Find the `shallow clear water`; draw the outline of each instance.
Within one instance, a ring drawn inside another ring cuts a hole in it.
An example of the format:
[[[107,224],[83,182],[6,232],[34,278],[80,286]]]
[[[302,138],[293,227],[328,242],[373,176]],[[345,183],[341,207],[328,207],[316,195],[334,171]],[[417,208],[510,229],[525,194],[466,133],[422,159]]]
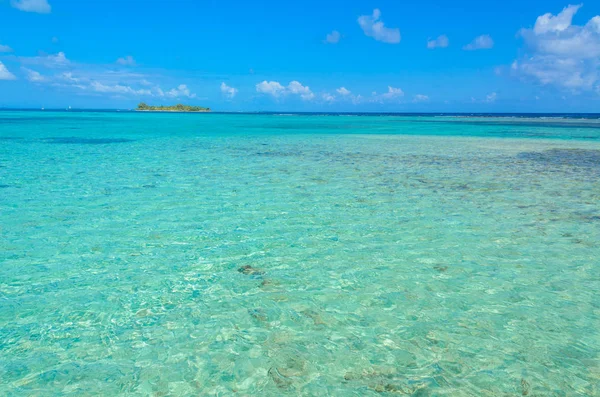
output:
[[[332,395],[497,396],[508,395],[569,396],[600,395],[600,128],[545,123],[484,122],[393,117],[331,117],[315,116],[0,112],[0,396],[94,395],[188,396],[205,395]]]

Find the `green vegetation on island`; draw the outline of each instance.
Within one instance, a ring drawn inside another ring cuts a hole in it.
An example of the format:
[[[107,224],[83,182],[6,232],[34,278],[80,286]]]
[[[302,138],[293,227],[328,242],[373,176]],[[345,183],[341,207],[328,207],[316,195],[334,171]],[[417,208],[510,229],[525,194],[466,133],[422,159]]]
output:
[[[136,111],[153,111],[176,112],[210,112],[210,108],[201,107],[197,106],[191,106],[187,105],[179,104],[172,106],[150,106],[143,102],[138,105]]]

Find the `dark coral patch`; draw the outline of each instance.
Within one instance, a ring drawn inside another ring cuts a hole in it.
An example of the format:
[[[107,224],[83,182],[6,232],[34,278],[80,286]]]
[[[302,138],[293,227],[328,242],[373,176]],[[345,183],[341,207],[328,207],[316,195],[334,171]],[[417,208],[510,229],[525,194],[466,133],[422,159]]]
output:
[[[91,145],[104,144],[125,143],[131,142],[135,141],[130,139],[114,138],[90,138],[68,137],[55,137],[43,139],[43,142],[51,144],[78,144]]]
[[[247,265],[240,267],[237,271],[246,275],[262,275],[265,273],[264,272],[249,265]]]
[[[517,156],[519,159],[540,162],[553,165],[564,166],[572,166],[587,167],[600,168],[600,150],[574,149],[551,149],[540,152],[525,152],[521,153]]]

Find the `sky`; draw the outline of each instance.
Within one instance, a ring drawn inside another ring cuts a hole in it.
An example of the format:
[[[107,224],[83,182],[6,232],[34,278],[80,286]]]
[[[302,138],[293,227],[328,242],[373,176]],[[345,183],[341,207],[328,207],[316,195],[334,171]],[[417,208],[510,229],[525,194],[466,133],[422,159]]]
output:
[[[162,0],[0,0],[0,107],[21,108],[76,108],[133,109],[140,101],[152,105],[185,104],[207,106],[218,111],[435,112],[600,112],[600,1],[570,4],[562,0],[499,1],[361,0],[302,1]]]

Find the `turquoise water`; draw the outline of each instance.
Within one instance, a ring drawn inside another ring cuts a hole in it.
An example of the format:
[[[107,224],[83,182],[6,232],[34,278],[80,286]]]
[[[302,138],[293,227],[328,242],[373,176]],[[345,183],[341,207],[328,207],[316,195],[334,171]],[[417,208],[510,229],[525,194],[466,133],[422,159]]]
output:
[[[11,112],[0,112],[0,396],[116,395],[147,396],[313,395],[348,396],[408,395],[417,396],[600,396],[600,129],[595,123],[539,120],[378,117],[174,114]]]

